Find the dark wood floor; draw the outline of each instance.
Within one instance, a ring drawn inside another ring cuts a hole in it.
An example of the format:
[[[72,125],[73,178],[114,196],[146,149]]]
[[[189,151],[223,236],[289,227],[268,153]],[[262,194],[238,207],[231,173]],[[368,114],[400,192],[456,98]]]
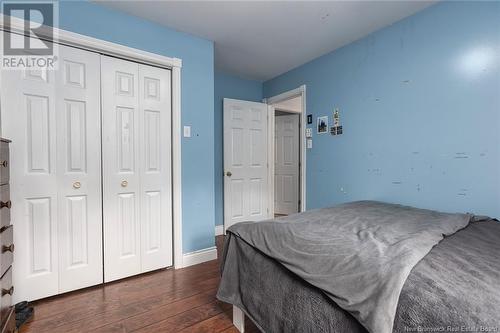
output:
[[[163,270],[92,288],[46,299],[35,303],[35,316],[32,321],[24,325],[20,332],[100,332],[238,332],[232,325],[232,306],[216,300],[215,295],[219,283],[218,260],[201,264],[178,270]],[[248,320],[246,320],[246,332],[257,333],[258,329]],[[216,241],[219,254],[221,249],[222,235]]]

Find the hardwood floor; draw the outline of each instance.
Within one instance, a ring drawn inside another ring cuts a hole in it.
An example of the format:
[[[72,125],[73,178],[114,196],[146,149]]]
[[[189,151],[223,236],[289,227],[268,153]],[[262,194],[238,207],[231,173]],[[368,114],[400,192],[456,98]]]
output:
[[[232,325],[232,306],[216,300],[215,296],[219,281],[219,266],[218,259],[201,264],[178,270],[169,269],[146,274],[111,283],[42,300],[34,303],[35,313],[33,320],[22,327],[20,332],[65,332],[211,332],[238,332]],[[246,324],[246,332],[255,333],[260,332],[248,318]],[[216,240],[219,258],[223,239],[220,235]]]

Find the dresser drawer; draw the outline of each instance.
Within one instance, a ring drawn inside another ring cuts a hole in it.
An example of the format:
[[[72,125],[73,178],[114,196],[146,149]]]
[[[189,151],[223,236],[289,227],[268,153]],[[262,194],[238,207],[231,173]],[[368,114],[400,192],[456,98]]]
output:
[[[9,227],[3,230],[0,234],[0,274],[3,275],[13,262],[13,253],[14,249],[13,238],[13,226],[9,226]]]
[[[10,162],[9,157],[9,143],[5,141],[0,141],[0,184],[7,184],[9,181],[10,176],[9,167]]]
[[[4,322],[7,318],[11,309],[12,302],[11,300],[13,291],[12,278],[12,268],[10,267],[6,273],[1,277],[0,282],[0,316],[1,322]]]
[[[7,183],[6,185],[1,185],[0,188],[0,230],[5,227],[8,227],[10,223],[11,206],[10,195],[10,187]]]

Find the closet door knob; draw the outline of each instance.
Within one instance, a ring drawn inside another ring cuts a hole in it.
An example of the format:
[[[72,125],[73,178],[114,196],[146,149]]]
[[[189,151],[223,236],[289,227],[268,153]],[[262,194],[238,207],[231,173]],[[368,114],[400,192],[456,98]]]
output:
[[[8,295],[12,295],[14,291],[14,286],[12,286],[8,289],[3,289],[2,287],[1,294],[3,296],[4,296],[8,294]]]
[[[75,189],[79,189],[81,187],[81,183],[78,181],[77,181],[73,183],[73,188]]]
[[[9,161],[5,160],[1,162],[0,165],[4,167],[7,167],[8,166],[8,162]]]
[[[9,252],[14,252],[14,244],[10,244],[9,246],[4,245],[3,247],[2,245],[2,253]]]
[[[229,170],[227,173],[226,171],[226,176],[231,177],[232,175],[232,174]]]
[[[121,186],[123,187],[127,187],[128,185],[128,181],[124,180],[121,182]]]
[[[9,209],[10,209],[12,205],[10,200],[9,200],[6,202],[0,201],[0,209],[5,207]]]

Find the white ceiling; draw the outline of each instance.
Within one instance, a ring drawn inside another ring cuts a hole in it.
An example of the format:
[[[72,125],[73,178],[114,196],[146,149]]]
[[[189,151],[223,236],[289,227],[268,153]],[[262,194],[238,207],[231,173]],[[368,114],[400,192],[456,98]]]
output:
[[[277,103],[273,104],[276,110],[287,111],[301,112],[302,104],[302,98],[303,97],[299,96]]]
[[[126,12],[177,30],[185,32],[211,40],[215,42],[215,68],[224,72],[246,78],[261,80],[267,80],[380,29],[435,3],[435,1],[296,1],[128,1],[106,0],[97,2],[101,5]]]

